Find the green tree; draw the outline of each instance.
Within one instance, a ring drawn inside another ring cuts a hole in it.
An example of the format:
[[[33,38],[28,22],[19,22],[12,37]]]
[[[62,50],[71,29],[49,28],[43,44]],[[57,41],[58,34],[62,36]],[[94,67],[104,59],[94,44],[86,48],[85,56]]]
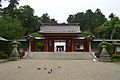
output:
[[[111,25],[111,31],[110,29],[111,33],[109,34],[111,34],[110,39],[113,39],[113,37],[116,31],[120,25],[118,24],[119,22],[119,18],[117,17],[113,17],[115,18],[112,18],[110,22],[111,23],[110,27]]]
[[[96,34],[96,33],[95,29],[102,25],[107,19],[105,17],[102,13],[100,9],[96,9],[96,10],[94,13],[91,9],[87,9],[89,10],[86,10],[85,14],[84,12],[79,12],[73,15],[69,15],[68,19],[67,17],[67,22],[70,23],[79,23],[80,26],[82,31],[89,31],[94,34]]]
[[[105,15],[103,15],[100,9],[96,9],[95,13],[93,14],[95,14],[94,18],[95,16],[93,23],[95,25],[93,25],[95,29],[93,29],[93,34],[97,37],[95,38],[99,38],[99,34],[96,30],[99,26],[103,25],[103,22],[104,24],[107,19],[106,20]]]
[[[85,24],[86,23],[85,20],[85,16],[84,12],[79,12],[73,15],[69,15],[68,19],[67,20],[68,23],[79,23],[80,26],[82,31],[87,30]]]
[[[82,12],[79,13],[79,12],[73,16],[76,17],[72,19],[75,20],[72,22],[76,23],[80,23],[79,24],[81,28],[81,30],[84,30],[82,31],[86,30],[85,21],[85,14]]]
[[[47,13],[43,14],[40,18],[41,18],[41,23],[57,23],[57,21],[53,18],[51,19],[49,15],[47,14],[49,13]]]
[[[15,13],[17,9],[17,5],[19,5],[18,1],[20,0],[7,0],[9,3],[9,5],[3,9],[3,15],[7,15],[6,14],[10,16],[12,16],[13,19],[15,17]]]
[[[57,23],[57,21],[53,18],[51,19],[47,13],[42,15],[41,17],[35,16],[34,13],[34,9],[29,6],[30,5],[26,5],[24,6],[20,6],[19,9],[16,10],[16,15],[15,13],[16,16],[16,20],[17,18],[20,22],[21,20],[21,22],[23,26],[23,27],[27,28],[27,30],[26,35],[28,33],[32,33],[38,31],[39,31],[39,29],[41,25],[41,23]]]
[[[94,14],[90,8],[89,10],[87,10],[85,14],[86,20],[86,25],[85,25],[88,29],[89,30],[92,32],[92,31],[94,28],[93,24],[94,26],[93,22],[94,18]]]
[[[0,0],[0,7],[2,7],[1,1],[3,0]]]
[[[83,31],[81,35],[85,37],[89,36],[90,35],[94,35],[89,31]]]
[[[74,15],[69,15],[68,19],[67,17],[67,22],[70,23],[74,23]]]
[[[101,33],[100,34],[100,38],[105,38],[114,39],[112,38],[117,39],[119,39],[120,37],[118,36],[120,33],[120,21],[118,17],[115,17],[111,19],[112,20],[107,21],[101,26],[98,28],[97,32]]]
[[[115,16],[112,12],[109,16],[110,19],[113,19]]]
[[[97,32],[99,37],[97,38],[108,38],[109,40],[109,27],[110,29],[109,23],[110,25],[109,21],[106,21],[105,23],[96,29],[96,33]]]
[[[25,37],[24,36],[25,31],[26,29],[22,27],[21,23],[17,20],[12,18],[13,17],[7,16],[4,16],[0,17],[0,35],[5,38],[8,39],[17,39]]]
[[[31,33],[31,36],[35,37],[39,37],[43,36],[38,33],[36,31],[35,33]]]
[[[20,6],[18,10],[16,12],[16,20],[17,18],[20,22],[21,20],[21,22],[23,26],[23,27],[27,28],[28,33],[35,32],[39,30],[40,22],[40,18],[38,16],[34,16],[34,9],[29,6],[30,5],[26,5],[24,6]]]
[[[50,15],[49,17],[48,13],[46,13],[42,15],[41,18],[41,22],[44,23],[50,23]]]
[[[50,23],[57,23],[57,22],[53,17],[51,20],[50,18]]]

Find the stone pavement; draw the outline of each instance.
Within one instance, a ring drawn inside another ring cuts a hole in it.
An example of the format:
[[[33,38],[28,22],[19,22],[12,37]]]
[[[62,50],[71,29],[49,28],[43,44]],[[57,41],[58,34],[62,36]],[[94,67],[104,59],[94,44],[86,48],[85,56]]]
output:
[[[16,61],[12,61],[4,63],[0,63],[0,80],[120,80],[120,64],[114,63],[97,62],[93,62],[92,60],[40,60],[24,59],[22,60]]]

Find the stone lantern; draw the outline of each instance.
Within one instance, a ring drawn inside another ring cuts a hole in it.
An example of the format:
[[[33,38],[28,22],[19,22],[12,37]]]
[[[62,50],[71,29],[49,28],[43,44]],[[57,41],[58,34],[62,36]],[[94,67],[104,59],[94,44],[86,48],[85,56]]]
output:
[[[99,57],[99,60],[105,62],[110,62],[111,60],[111,58],[109,54],[106,49],[106,45],[102,45],[102,50]]]
[[[12,61],[19,60],[20,59],[20,55],[17,49],[19,42],[15,41],[13,41],[12,43],[11,41],[13,48],[12,53],[10,55],[10,60],[14,60]]]

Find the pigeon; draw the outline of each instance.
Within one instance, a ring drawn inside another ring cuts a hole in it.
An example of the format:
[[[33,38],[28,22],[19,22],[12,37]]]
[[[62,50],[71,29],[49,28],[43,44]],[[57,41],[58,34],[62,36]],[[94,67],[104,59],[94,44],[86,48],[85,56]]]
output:
[[[18,68],[21,68],[19,65]]]
[[[44,70],[47,70],[46,66],[45,68],[44,66]]]
[[[51,71],[48,71],[48,74],[51,74]]]
[[[54,70],[50,69],[51,72]]]
[[[39,70],[42,68],[37,68]]]
[[[58,68],[61,68],[59,65]]]

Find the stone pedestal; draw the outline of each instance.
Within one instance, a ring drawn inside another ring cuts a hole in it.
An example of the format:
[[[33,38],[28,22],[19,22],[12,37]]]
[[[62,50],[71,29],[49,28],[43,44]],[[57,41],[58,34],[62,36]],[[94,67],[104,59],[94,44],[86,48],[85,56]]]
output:
[[[99,57],[99,60],[105,62],[110,62],[111,60],[111,58],[105,47],[107,46],[103,45],[102,48],[102,50]]]

